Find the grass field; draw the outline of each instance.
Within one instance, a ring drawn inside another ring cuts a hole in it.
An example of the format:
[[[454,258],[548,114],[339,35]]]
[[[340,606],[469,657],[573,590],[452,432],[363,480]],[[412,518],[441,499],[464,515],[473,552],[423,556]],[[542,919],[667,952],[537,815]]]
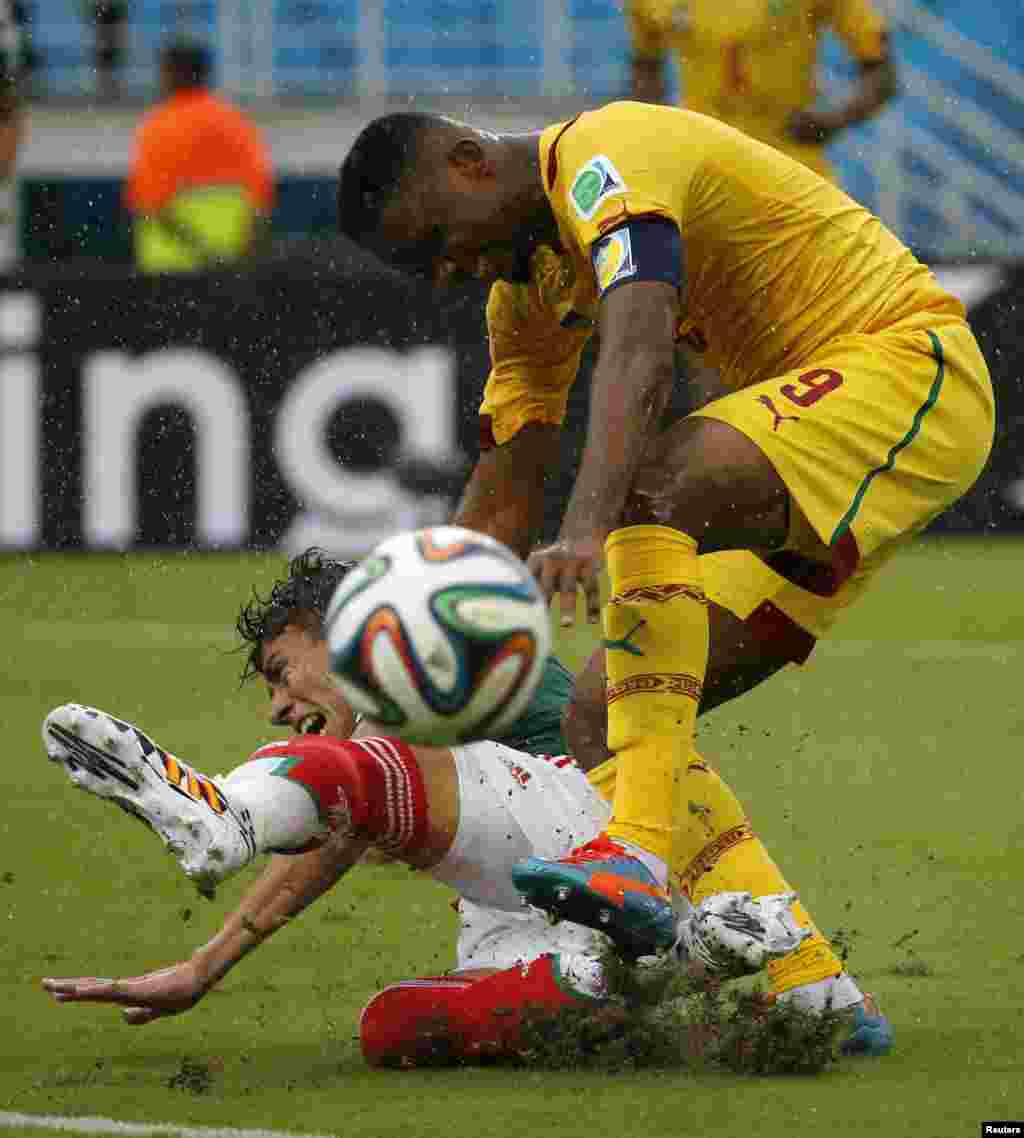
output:
[[[238,889],[226,890],[215,906],[198,899],[145,830],[71,787],[43,755],[37,728],[49,707],[72,699],[92,703],[135,721],[211,774],[229,768],[265,739],[263,690],[237,688],[240,658],[231,654],[233,614],[251,584],[270,581],[279,557],[11,557],[0,560],[0,614],[8,636],[0,704],[3,742],[0,895],[5,960],[0,980],[0,1112],[90,1116],[202,1126],[269,1127],[357,1138],[502,1138],[549,1133],[559,1138],[828,1134],[974,1138],[981,1120],[1024,1117],[1024,832],[1020,744],[1024,728],[1023,545],[962,540],[920,545],[902,558],[803,671],[792,670],[702,722],[702,745],[750,807],[754,823],[823,927],[851,933],[853,967],[896,1023],[898,1049],[885,1060],[845,1061],[823,1077],[767,1079],[669,1074],[606,1076],[482,1070],[388,1073],[366,1071],[354,1040],[357,1011],[379,984],[447,967],[455,928],[443,887],[388,865],[360,868],[316,908],[236,970],[219,990],[186,1016],[131,1030],[110,1009],[52,1006],[37,987],[40,976],[137,972],[179,958],[212,933]],[[213,1066],[213,1082],[203,1095],[167,1085],[189,1056]],[[583,634],[561,645],[567,662],[577,664],[590,644]]]

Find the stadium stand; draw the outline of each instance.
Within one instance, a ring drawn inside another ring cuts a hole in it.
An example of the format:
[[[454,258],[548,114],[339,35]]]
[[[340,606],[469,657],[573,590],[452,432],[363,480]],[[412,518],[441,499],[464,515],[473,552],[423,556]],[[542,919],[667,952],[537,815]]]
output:
[[[541,123],[551,114],[537,100],[567,97],[594,104],[619,97],[627,90],[629,47],[620,3],[611,0],[131,0],[121,90],[136,102],[154,97],[156,47],[172,33],[185,33],[214,46],[216,84],[236,99],[300,105],[307,111],[360,116],[359,100],[387,98],[449,105],[490,122],[495,111],[516,111]],[[1018,0],[942,0],[877,0],[890,17],[903,94],[875,121],[846,133],[830,154],[844,185],[925,256],[942,260],[1024,257],[1024,164],[1020,142],[1024,120],[1024,67],[1016,47],[1024,36],[1024,9]],[[60,100],[94,94],[91,33],[81,0],[23,0],[36,66],[33,83],[38,97]],[[838,44],[825,38],[820,84],[825,101],[840,94],[852,71]]]

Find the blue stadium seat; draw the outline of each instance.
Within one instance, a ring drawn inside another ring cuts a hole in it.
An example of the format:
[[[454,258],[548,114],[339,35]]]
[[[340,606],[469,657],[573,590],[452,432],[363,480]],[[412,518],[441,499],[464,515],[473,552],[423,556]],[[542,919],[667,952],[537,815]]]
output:
[[[572,30],[572,42],[570,61],[575,93],[603,101],[626,97],[629,86],[629,39],[621,4],[611,0],[571,0],[569,7]]]
[[[273,83],[275,93],[281,96],[347,97],[353,94],[358,55],[357,38],[360,0],[277,0],[274,6],[273,53]]]

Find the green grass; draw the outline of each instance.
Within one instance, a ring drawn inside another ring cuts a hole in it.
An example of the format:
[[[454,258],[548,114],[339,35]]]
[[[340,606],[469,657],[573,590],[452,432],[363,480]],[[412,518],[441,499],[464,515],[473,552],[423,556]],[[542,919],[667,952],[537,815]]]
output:
[[[192,1013],[142,1029],[126,1029],[110,1009],[52,1006],[37,986],[41,975],[132,973],[180,958],[212,933],[241,884],[211,904],[198,900],[144,829],[70,787],[43,759],[37,728],[49,707],[73,699],[96,704],[140,723],[173,749],[214,773],[234,766],[269,734],[260,722],[266,696],[256,687],[238,690],[231,621],[251,582],[266,582],[280,564],[278,557],[11,557],[0,560],[0,611],[7,636],[0,707],[4,753],[0,771],[0,916],[6,936],[0,987],[0,1110],[305,1130],[363,1138],[634,1135],[645,1138],[688,1136],[911,1133],[946,1138],[976,1133],[979,1120],[1024,1115],[1020,1040],[1024,1032],[1024,828],[1020,809],[1024,608],[1020,603],[1024,547],[1009,541],[922,543],[902,557],[803,670],[792,670],[701,723],[701,745],[747,803],[755,825],[824,929],[850,931],[853,965],[897,1025],[897,1051],[885,1060],[847,1061],[820,1078],[765,1078],[651,1073],[631,1076],[486,1070],[395,1073],[366,1071],[353,1036],[359,1007],[382,983],[447,967],[455,928],[443,887],[390,865],[361,868],[292,928],[264,947]],[[214,1067],[209,1090],[196,1095],[189,1078],[186,1060]],[[579,663],[591,642],[586,629],[562,644],[567,663]]]

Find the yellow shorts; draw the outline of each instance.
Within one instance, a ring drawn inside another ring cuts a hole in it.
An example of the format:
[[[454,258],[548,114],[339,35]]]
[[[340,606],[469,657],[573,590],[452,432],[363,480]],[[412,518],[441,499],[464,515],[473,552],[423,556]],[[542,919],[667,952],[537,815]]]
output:
[[[979,476],[990,452],[994,429],[994,399],[987,365],[966,322],[947,315],[920,314],[880,332],[837,337],[803,368],[725,395],[694,413],[730,424],[759,445],[789,489],[794,508],[786,550],[762,560],[745,552],[709,555],[701,561],[708,596],[744,619],[767,600],[815,636],[821,637],[897,550],[964,494]]]

